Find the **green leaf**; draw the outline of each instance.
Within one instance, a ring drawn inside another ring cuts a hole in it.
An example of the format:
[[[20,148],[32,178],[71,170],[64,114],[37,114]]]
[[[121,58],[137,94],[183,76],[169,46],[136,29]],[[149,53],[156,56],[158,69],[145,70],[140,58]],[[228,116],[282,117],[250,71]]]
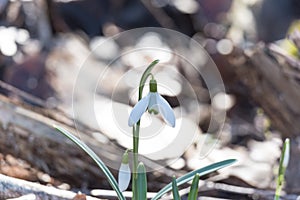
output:
[[[151,71],[155,65],[160,61],[158,60],[154,60],[147,68],[144,72],[140,80],[139,89],[139,101],[142,97],[142,94],[145,83],[147,79],[151,73]]]
[[[56,125],[53,125],[57,130],[68,138],[78,146],[90,156],[95,162],[103,172],[106,176],[110,184],[117,194],[119,200],[126,200],[122,193],[119,189],[117,182],[110,171],[103,162],[95,153],[95,152],[90,149],[87,145],[72,134],[65,129]]]
[[[193,179],[193,177],[197,174],[199,174],[199,176],[202,176],[210,173],[225,167],[230,165],[236,162],[236,159],[230,159],[215,163],[210,165],[188,173],[177,179],[176,178],[177,184],[177,186],[181,185]],[[167,185],[158,192],[155,197],[152,198],[152,200],[156,200],[163,196],[165,193],[169,192],[172,188],[172,183],[170,183]]]
[[[181,200],[179,193],[177,184],[176,179],[176,178],[174,175],[172,178],[172,187],[173,199],[176,200]]]
[[[198,194],[198,188],[199,180],[200,176],[197,174],[196,174],[193,179],[192,183],[188,197],[188,200],[197,200]]]
[[[138,200],[147,200],[147,183],[146,172],[144,164],[141,162],[140,162],[137,168],[137,174],[138,172],[137,179],[137,194]]]

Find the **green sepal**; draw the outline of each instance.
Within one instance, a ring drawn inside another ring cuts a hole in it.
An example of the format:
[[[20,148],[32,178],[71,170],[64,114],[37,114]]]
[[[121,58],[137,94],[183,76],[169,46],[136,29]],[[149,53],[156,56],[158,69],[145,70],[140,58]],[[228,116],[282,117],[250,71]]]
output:
[[[129,163],[129,159],[128,150],[126,150],[123,155],[122,158],[122,163],[124,164],[128,164]]]
[[[157,115],[159,112],[157,110],[153,109],[148,109],[148,112],[151,114]]]
[[[153,93],[157,92],[157,81],[155,79],[151,79],[149,84],[150,88],[150,92],[154,92]]]

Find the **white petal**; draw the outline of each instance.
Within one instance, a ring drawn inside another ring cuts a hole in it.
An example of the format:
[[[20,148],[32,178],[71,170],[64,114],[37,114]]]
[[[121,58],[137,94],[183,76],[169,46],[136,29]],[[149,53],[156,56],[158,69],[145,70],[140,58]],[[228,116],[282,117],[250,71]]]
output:
[[[153,113],[155,114],[159,113],[159,110],[156,98],[156,93],[157,95],[156,91],[155,93],[153,92],[148,93],[150,94],[150,96],[148,108],[149,113]]]
[[[118,182],[119,188],[122,192],[126,190],[128,187],[130,182],[131,176],[131,171],[129,165],[130,164],[124,164],[122,163],[119,170],[118,177]]]
[[[128,125],[131,126],[132,126],[139,121],[141,117],[146,110],[148,106],[150,97],[150,92],[146,97],[142,98],[134,107],[130,114],[128,121]]]
[[[175,116],[173,110],[167,101],[157,93],[156,94],[156,100],[159,107],[159,111],[161,114],[163,118],[167,124],[173,127],[175,127]]]

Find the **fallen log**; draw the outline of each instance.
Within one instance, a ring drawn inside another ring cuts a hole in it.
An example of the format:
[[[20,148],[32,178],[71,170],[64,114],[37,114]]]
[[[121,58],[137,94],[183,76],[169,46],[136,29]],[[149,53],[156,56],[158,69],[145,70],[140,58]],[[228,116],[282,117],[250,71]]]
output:
[[[92,148],[95,152],[111,170],[113,174],[117,177],[117,170],[119,167],[122,155],[124,151],[123,149],[100,132],[77,122],[75,130],[72,119],[58,110],[51,110],[34,107],[17,102],[0,95],[0,152],[11,155],[29,162],[33,166],[46,173],[76,188],[92,188],[111,189],[111,188],[105,176],[92,160],[80,149],[67,138],[53,128],[54,124],[65,128],[84,141],[88,146]],[[170,180],[171,175],[174,174],[173,170],[162,167],[156,163],[143,157],[139,158],[147,165],[148,169],[161,169],[154,174],[149,174],[148,179],[153,182],[153,187],[149,188],[152,192],[159,189]]]
[[[60,121],[57,121],[49,116],[55,116],[49,111],[48,116],[42,115],[46,111],[35,107],[30,110],[30,106],[26,106],[12,101],[3,96],[0,96],[0,151],[6,154],[11,154],[27,161],[32,165],[38,168],[52,176],[62,178],[62,181],[66,181],[74,186],[81,187],[84,185],[88,186],[109,188],[108,183],[99,169],[86,154],[53,128],[53,124],[66,127],[69,130],[74,133],[80,134],[81,139],[93,148],[108,166],[115,166],[120,158],[118,155],[121,155],[120,149],[108,140],[99,141],[90,135],[78,132],[74,129],[70,123],[71,120],[65,120],[64,118],[69,119],[61,113]],[[104,138],[106,137],[99,132],[93,134],[99,134]],[[92,133],[92,130],[86,129],[86,132]]]

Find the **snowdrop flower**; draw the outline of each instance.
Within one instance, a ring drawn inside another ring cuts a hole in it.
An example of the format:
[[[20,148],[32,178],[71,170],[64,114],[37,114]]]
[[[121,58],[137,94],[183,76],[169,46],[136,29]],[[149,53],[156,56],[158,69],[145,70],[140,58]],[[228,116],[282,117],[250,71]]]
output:
[[[131,176],[131,171],[129,165],[128,154],[127,150],[123,155],[122,162],[119,170],[118,177],[118,182],[119,188],[122,192],[126,190],[128,187],[130,182]]]
[[[132,126],[139,121],[144,112],[148,109],[148,112],[156,114],[160,113],[167,124],[173,127],[175,127],[175,118],[174,113],[171,107],[167,101],[159,94],[157,92],[157,84],[156,80],[152,78],[150,81],[150,91],[148,95],[143,98],[136,104],[131,112],[129,117],[128,124],[130,126]]]

